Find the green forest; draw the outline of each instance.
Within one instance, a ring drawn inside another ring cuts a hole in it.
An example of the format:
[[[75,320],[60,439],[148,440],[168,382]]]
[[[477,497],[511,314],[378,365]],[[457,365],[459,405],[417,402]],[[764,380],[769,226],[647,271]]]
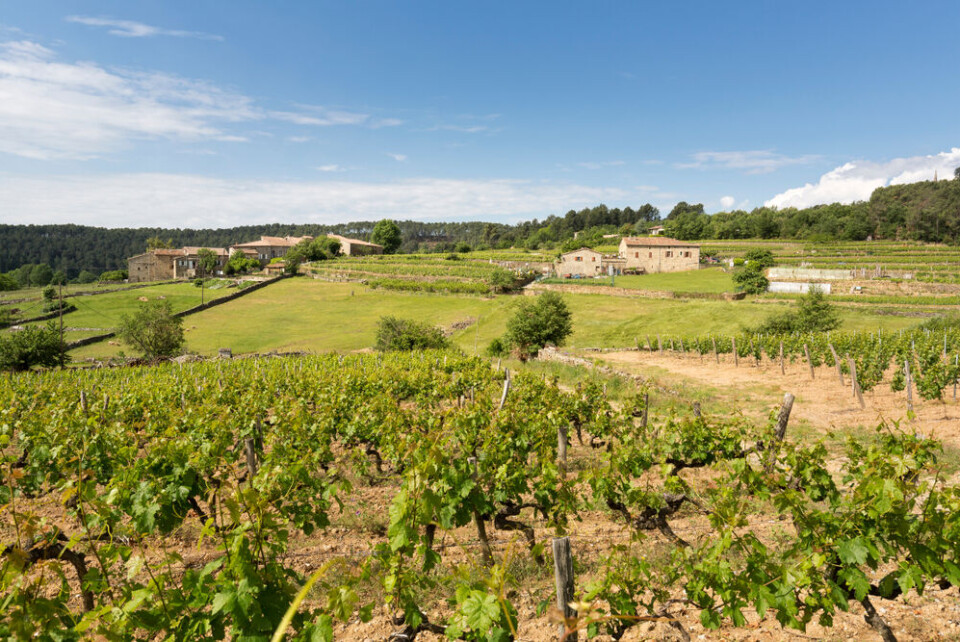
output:
[[[953,180],[931,181],[877,188],[868,200],[849,204],[820,205],[804,209],[759,207],[749,211],[739,210],[706,214],[702,204],[679,203],[662,219],[659,209],[647,203],[637,208],[611,208],[603,205],[513,224],[482,222],[439,222],[397,221],[404,237],[399,252],[442,252],[515,247],[564,250],[602,243],[602,234],[644,234],[651,225],[664,224],[668,236],[682,240],[723,239],[792,239],[822,242],[840,240],[893,239],[956,244],[960,239],[960,170]],[[126,258],[146,251],[148,239],[160,239],[178,248],[186,245],[220,247],[257,239],[261,234],[270,236],[338,234],[368,240],[376,220],[333,225],[299,224],[270,224],[218,229],[103,228],[74,225],[0,225],[0,275],[24,266],[44,265],[75,280],[81,272],[95,274],[126,268]]]

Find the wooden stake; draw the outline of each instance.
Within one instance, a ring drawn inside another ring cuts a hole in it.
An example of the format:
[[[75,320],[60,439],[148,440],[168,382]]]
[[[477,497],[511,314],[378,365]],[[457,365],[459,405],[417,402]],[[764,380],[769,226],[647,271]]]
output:
[[[662,356],[663,352],[663,347],[661,338],[659,334],[657,335],[658,347],[659,352]]]
[[[835,349],[830,342],[828,345],[833,357],[837,373],[841,386],[845,386],[843,377],[841,363],[837,353]]]
[[[571,604],[574,598],[574,588],[575,582],[572,555],[569,537],[553,538],[552,543],[554,560],[556,593],[557,597],[557,607],[563,615],[565,622],[560,625],[559,638],[562,642],[578,642],[578,636],[575,626],[567,626],[566,621],[577,615]]]
[[[784,358],[784,350],[783,343],[784,342],[780,341],[779,348],[779,360],[781,372],[783,376],[785,373]]]
[[[904,364],[905,374],[905,380],[907,396],[907,406],[908,412],[913,412],[912,381],[909,364],[909,360],[905,360]]]
[[[565,476],[565,472],[567,457],[567,445],[568,429],[566,425],[560,425],[558,428],[558,464],[561,476]]]
[[[652,352],[652,347],[649,335],[646,335],[646,344],[648,352]]]
[[[685,348],[682,339],[679,340],[681,354],[685,354]]]
[[[716,342],[715,338],[711,338],[712,343],[713,353],[714,354],[716,363],[719,364],[719,356],[717,351]]]
[[[735,367],[738,367],[738,354],[735,337],[732,337],[732,349],[735,363]]]
[[[641,421],[641,425],[644,430],[647,426],[648,422],[649,397],[649,393],[644,393],[644,406],[643,413]]]
[[[482,562],[486,566],[492,566],[494,562],[493,556],[485,528],[485,520],[475,509],[473,515],[480,542]],[[479,483],[478,468],[478,461],[476,457],[469,457],[468,462],[472,468],[471,476],[475,483]]]
[[[503,390],[500,402],[498,407],[498,411],[502,409],[506,401],[510,388],[510,376],[509,369],[505,369],[505,377]]]
[[[859,402],[861,409],[865,409],[865,405],[860,387],[857,378],[856,365],[853,359],[848,357],[848,362],[851,375],[853,391]]]
[[[255,448],[255,440],[252,438],[246,438],[244,441],[245,446],[246,460],[248,475],[251,485],[253,482],[253,477],[257,474],[259,465]]]
[[[815,373],[814,369],[807,344],[804,344],[804,348],[805,356],[807,360],[809,367],[811,376],[811,380],[815,378]]]

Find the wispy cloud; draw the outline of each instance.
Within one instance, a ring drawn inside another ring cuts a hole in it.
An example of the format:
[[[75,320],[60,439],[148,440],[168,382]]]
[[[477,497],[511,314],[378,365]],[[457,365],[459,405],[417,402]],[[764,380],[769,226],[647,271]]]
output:
[[[759,174],[772,172],[785,166],[811,163],[817,161],[820,157],[816,155],[806,155],[791,157],[776,153],[771,150],[750,150],[746,151],[706,151],[693,154],[691,163],[677,163],[676,167],[681,169],[698,168],[713,168],[741,170],[748,174]]]
[[[192,38],[215,41],[224,41],[222,36],[202,32],[162,28],[134,21],[103,17],[73,15],[65,17],[66,21],[94,27],[103,27],[108,29],[108,33],[115,36],[133,38],[163,36],[186,38]]]
[[[105,176],[61,175],[44,177],[0,174],[4,219],[25,223],[71,223],[111,227],[168,226],[203,228],[284,221],[326,223],[384,218],[411,218],[421,220],[479,219],[484,220],[513,220],[568,211],[604,202],[620,206],[644,201],[648,197],[634,190],[593,187],[570,183],[506,180],[461,180],[426,178],[392,182],[227,180],[193,175],[165,174],[130,174]]]
[[[316,167],[317,170],[323,172],[342,172],[349,171],[356,168],[350,167],[346,167],[339,164],[327,164]]]
[[[463,125],[441,124],[430,127],[425,131],[451,131],[463,133],[481,133],[493,131],[491,127],[483,125]]]
[[[304,143],[308,142],[312,139],[307,136],[289,136],[285,139],[289,142],[296,143]]]
[[[392,153],[386,153],[386,155],[392,158],[398,162],[404,162],[408,160],[408,156],[404,154]]]
[[[728,210],[733,207],[736,202],[735,197],[727,195],[720,198],[720,205],[723,210]]]
[[[612,160],[614,161],[590,162],[581,162],[577,163],[578,166],[584,168],[592,170],[597,170],[610,167],[622,166],[626,164],[625,161],[619,160]]]
[[[365,113],[306,105],[296,105],[297,111],[273,111],[257,106],[251,98],[200,80],[193,80],[169,74],[102,67],[92,62],[64,62],[49,48],[30,40],[0,41],[0,152],[36,159],[89,159],[123,149],[130,141],[142,139],[155,140],[241,142],[247,137],[228,130],[237,123],[255,121],[275,121],[307,126],[361,126],[375,128],[399,124],[399,119],[375,118]],[[303,142],[306,136],[291,136]]]
[[[893,184],[902,184],[934,179],[935,172],[940,179],[951,178],[954,170],[960,163],[960,148],[953,148],[949,151],[932,155],[897,158],[884,162],[859,160],[849,162],[822,175],[817,182],[784,191],[765,202],[766,206],[805,208],[813,205],[837,202],[848,203],[860,200],[867,200],[876,188]]]
[[[243,138],[223,130],[224,125],[262,117],[249,98],[206,83],[166,74],[106,69],[90,62],[70,63],[59,62],[52,50],[31,41],[0,42],[0,151],[34,159],[87,158],[118,149],[126,140],[140,138],[160,138],[190,141],[212,140],[235,141]]]

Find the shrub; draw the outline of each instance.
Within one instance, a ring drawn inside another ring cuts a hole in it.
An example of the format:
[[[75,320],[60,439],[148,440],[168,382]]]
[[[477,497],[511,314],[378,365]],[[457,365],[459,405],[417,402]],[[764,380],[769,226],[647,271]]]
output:
[[[772,267],[775,263],[774,257],[771,251],[762,249],[753,249],[745,253],[744,260],[751,265],[756,265],[762,268]]]
[[[9,274],[0,274],[0,291],[10,291],[19,289],[20,285],[14,277]]]
[[[380,351],[404,351],[434,349],[440,349],[449,347],[449,342],[440,329],[434,326],[412,320],[399,318],[391,316],[384,316],[379,319],[375,348]]]
[[[65,350],[58,331],[54,324],[50,323],[46,326],[32,326],[13,333],[8,333],[0,337],[0,370],[25,371],[34,366],[51,367],[58,364]]]
[[[486,355],[493,357],[502,357],[508,355],[508,347],[506,346],[501,338],[496,338],[491,341],[486,350]]]
[[[129,274],[124,270],[113,270],[111,271],[106,271],[102,273],[99,278],[100,281],[122,281],[127,279]]]
[[[806,295],[797,301],[797,305],[793,310],[775,315],[763,322],[755,331],[764,334],[788,334],[794,332],[826,332],[837,328],[841,323],[837,309],[826,300],[823,291],[813,286]]]
[[[507,332],[504,338],[504,343],[517,353],[521,361],[534,356],[547,344],[561,345],[572,332],[572,315],[562,297],[554,292],[547,292],[538,296],[533,301],[525,300],[519,303],[513,315],[507,322]]]
[[[149,301],[141,305],[138,311],[131,315],[122,315],[117,336],[123,341],[140,352],[147,358],[153,358],[173,356],[181,352],[184,342],[184,334],[181,318],[174,316],[170,303],[166,301]]]
[[[733,276],[733,280],[739,290],[749,294],[759,294],[764,292],[769,287],[769,280],[764,276],[762,267],[754,263],[750,263],[736,271]]]
[[[504,268],[498,267],[492,271],[488,279],[488,283],[494,291],[502,293],[514,289],[516,282],[513,272]]]
[[[461,242],[456,245],[456,252],[461,253],[469,253],[471,250],[471,246],[465,242]]]
[[[82,270],[78,275],[76,279],[78,283],[83,284],[87,284],[95,282],[97,280],[97,276],[93,273],[86,270]]]

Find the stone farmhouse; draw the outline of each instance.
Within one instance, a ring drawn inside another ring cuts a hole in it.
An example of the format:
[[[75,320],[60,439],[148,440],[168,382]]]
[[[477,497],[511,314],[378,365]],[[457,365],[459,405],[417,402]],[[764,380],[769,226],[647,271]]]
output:
[[[198,277],[199,251],[205,249],[212,251],[217,256],[218,264],[212,276],[222,275],[222,270],[229,257],[228,250],[221,248],[184,247],[179,249],[156,249],[128,258],[128,282],[143,282],[194,278]]]
[[[581,278],[607,275],[611,273],[616,274],[622,274],[625,262],[621,257],[605,255],[592,249],[584,247],[577,250],[562,254],[555,267],[556,273],[560,276],[566,278]]]
[[[700,249],[698,245],[660,236],[654,237],[624,237],[619,246],[619,255],[626,260],[625,272],[648,273],[673,272],[699,269]]]
[[[305,240],[313,240],[313,236],[293,237],[281,237],[262,236],[259,240],[230,246],[230,252],[241,251],[249,257],[260,261],[261,265],[265,265],[275,258],[282,258],[293,247]]]
[[[340,243],[340,254],[346,256],[354,256],[377,255],[383,254],[383,246],[373,243],[345,237],[335,234],[326,235]]]
[[[651,273],[695,270],[699,268],[700,247],[696,245],[660,236],[656,237],[626,237],[621,240],[618,256],[606,255],[586,247],[562,254],[554,266],[554,270],[558,276],[565,278],[579,278],[628,273]]]
[[[313,236],[293,237],[281,237],[261,236],[260,240],[233,245],[228,248],[211,248],[187,247],[176,249],[156,249],[128,258],[128,282],[144,282],[194,278],[198,277],[199,251],[205,249],[212,251],[217,256],[218,266],[210,276],[222,276],[224,267],[233,252],[240,251],[250,258],[258,260],[263,268],[269,266],[271,260],[284,257],[289,250],[302,241],[313,240]],[[337,235],[328,235],[341,243],[340,253],[347,256],[383,254],[383,246]]]

